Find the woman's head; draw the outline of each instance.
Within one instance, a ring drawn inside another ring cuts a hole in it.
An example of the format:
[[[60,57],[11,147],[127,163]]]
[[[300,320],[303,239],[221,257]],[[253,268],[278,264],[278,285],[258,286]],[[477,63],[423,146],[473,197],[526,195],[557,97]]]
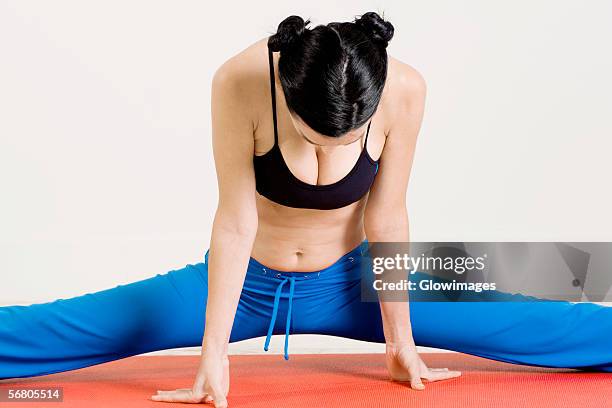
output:
[[[278,71],[286,102],[295,124],[305,125],[317,134],[334,137],[355,135],[359,136],[366,127],[366,123],[373,115],[381,98],[387,74],[387,57],[386,48],[393,35],[393,26],[373,11],[359,17],[353,22],[335,22],[308,29],[309,22],[297,16],[290,16],[279,24],[277,32],[269,38],[268,45],[272,51],[280,51]]]

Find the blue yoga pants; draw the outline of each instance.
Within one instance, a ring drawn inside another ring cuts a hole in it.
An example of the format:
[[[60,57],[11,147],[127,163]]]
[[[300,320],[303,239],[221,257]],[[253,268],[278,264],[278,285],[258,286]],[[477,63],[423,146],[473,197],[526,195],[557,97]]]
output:
[[[34,305],[0,307],[0,379],[34,376],[76,369],[156,350],[201,345],[207,296],[207,252],[204,261],[143,280],[76,297]],[[542,366],[612,371],[612,308],[593,304],[550,301],[446,302],[415,301],[410,304],[413,335],[417,344],[457,351],[506,362]],[[276,334],[285,334],[285,357],[290,334],[324,334],[375,342],[384,342],[379,303],[361,301],[361,262],[365,258],[360,245],[323,270],[309,273],[275,271],[251,258],[230,337],[230,342]]]

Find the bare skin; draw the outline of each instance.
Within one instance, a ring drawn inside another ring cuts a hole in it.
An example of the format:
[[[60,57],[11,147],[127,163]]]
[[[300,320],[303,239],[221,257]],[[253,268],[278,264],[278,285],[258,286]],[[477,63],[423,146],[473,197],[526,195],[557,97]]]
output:
[[[227,357],[227,344],[250,256],[276,270],[308,272],[325,268],[361,243],[366,237],[373,242],[409,241],[406,193],[417,137],[423,117],[426,89],[422,76],[411,66],[389,56],[387,80],[379,106],[372,119],[367,147],[370,157],[381,160],[376,179],[368,194],[353,204],[334,210],[295,209],[275,203],[256,193],[252,154],[263,155],[273,147],[274,139],[266,38],[258,41],[224,63],[215,74],[212,87],[213,147],[219,187],[219,202],[213,226],[209,257],[209,289],[201,364],[192,388],[159,392],[151,398],[157,401],[194,403],[214,401],[215,407],[226,407],[229,388],[229,363]],[[289,169],[299,179],[307,183],[321,185],[334,183],[344,177],[354,165],[363,147],[366,124],[337,138],[319,134],[289,112],[278,77],[278,53],[274,53],[279,146]],[[460,372],[428,368],[418,354],[412,337],[408,303],[380,302],[386,345],[386,364],[392,380],[409,382],[413,389],[424,389],[423,381],[435,381],[458,377]]]

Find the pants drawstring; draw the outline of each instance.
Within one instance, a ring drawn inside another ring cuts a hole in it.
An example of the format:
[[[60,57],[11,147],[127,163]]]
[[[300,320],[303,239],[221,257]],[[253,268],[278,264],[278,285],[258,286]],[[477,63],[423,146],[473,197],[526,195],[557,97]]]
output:
[[[284,356],[285,360],[289,360],[288,350],[288,346],[290,327],[292,312],[292,305],[295,287],[295,277],[289,277],[281,281],[276,289],[272,314],[264,347],[264,351],[268,351],[271,338],[277,317],[282,289],[285,283],[289,282],[290,286],[286,324],[285,333]]]
[[[290,288],[288,308],[287,314],[286,327],[285,341],[284,348],[284,355],[285,361],[289,359],[288,351],[288,347],[290,327],[291,320],[292,314],[292,306],[295,284],[295,280],[292,276],[290,279]]]

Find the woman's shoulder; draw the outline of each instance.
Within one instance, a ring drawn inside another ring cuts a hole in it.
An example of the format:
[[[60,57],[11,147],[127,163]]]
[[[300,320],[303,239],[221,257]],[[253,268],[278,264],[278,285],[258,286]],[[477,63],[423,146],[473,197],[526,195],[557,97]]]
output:
[[[258,104],[263,100],[269,92],[269,70],[267,52],[267,37],[257,41],[225,60],[216,70],[213,77],[213,83],[228,90],[232,90],[231,94],[240,99],[241,103]]]
[[[380,104],[387,123],[393,123],[397,115],[403,114],[405,105],[416,105],[423,104],[426,92],[426,83],[422,74],[416,68],[388,54],[388,66],[387,77]]]
[[[414,92],[418,93],[423,91],[426,86],[425,79],[419,71],[411,65],[397,59],[389,55],[387,74],[387,79],[386,88],[388,88],[390,93],[394,91],[398,91],[403,93],[408,92]]]
[[[261,83],[268,79],[269,75],[269,71],[267,53],[267,37],[252,44],[225,60],[216,70],[215,75],[215,79],[219,79],[237,86],[251,88],[254,86],[261,86]]]

